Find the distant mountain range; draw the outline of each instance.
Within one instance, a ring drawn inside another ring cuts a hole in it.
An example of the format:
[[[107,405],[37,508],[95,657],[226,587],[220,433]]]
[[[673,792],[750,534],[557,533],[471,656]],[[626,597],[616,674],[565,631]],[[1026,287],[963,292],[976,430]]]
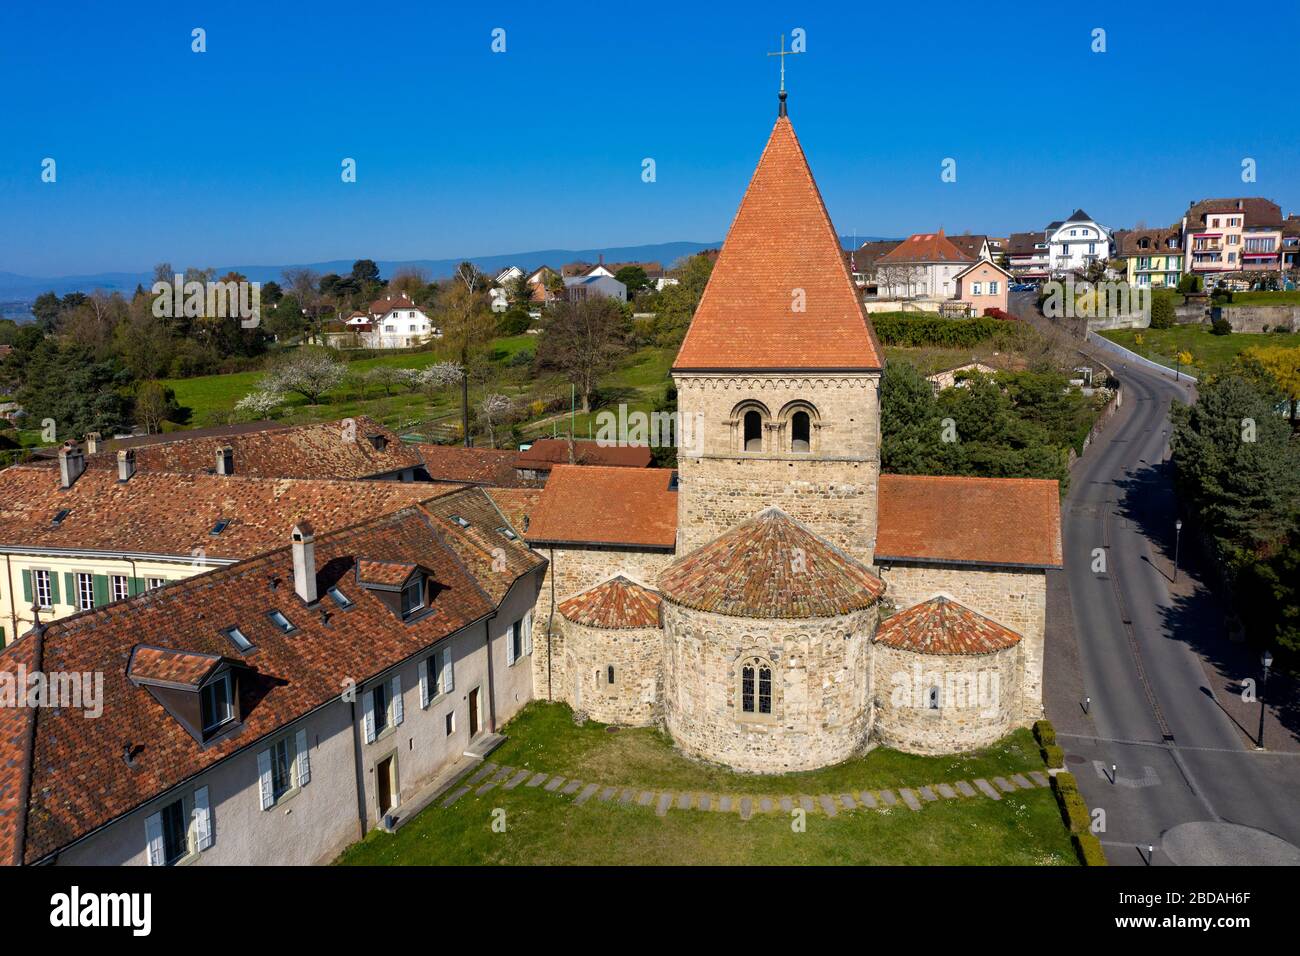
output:
[[[677,241],[636,246],[581,249],[550,249],[519,253],[468,257],[481,271],[493,275],[513,264],[528,272],[544,264],[557,268],[571,261],[597,262],[601,257],[610,262],[635,261],[657,261],[668,267],[680,259],[706,249],[720,247],[721,241],[709,243]],[[52,291],[61,296],[74,291],[89,292],[98,288],[130,295],[138,284],[147,287],[153,282],[151,270],[140,272],[117,272],[49,277],[35,277],[0,271],[0,318],[30,319],[30,303],[41,294]],[[354,259],[267,266],[249,265],[217,266],[217,276],[235,271],[256,282],[280,281],[284,269],[304,266],[322,274],[350,272]],[[434,280],[448,276],[465,257],[444,259],[376,260],[382,276],[389,277],[400,267],[424,268]],[[851,238],[840,237],[846,249],[854,247]],[[857,242],[875,241],[874,237],[857,237]]]

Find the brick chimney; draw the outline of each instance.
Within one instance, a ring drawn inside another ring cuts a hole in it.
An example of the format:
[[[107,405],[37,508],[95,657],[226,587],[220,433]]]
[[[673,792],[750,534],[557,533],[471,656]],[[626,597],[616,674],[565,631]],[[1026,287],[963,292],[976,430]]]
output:
[[[59,451],[58,456],[60,479],[60,488],[69,490],[85,470],[85,458],[80,448],[75,441],[67,441]]]
[[[291,535],[295,590],[298,596],[308,605],[314,604],[318,599],[313,529],[307,519],[301,519],[292,528]]]
[[[118,481],[125,484],[133,475],[135,471],[135,452],[131,449],[122,449],[117,452]]]
[[[101,434],[98,432],[90,432],[85,437],[86,453],[92,455],[97,454],[100,450],[99,444],[101,439]]]
[[[234,473],[233,448],[227,444],[218,448],[216,452],[216,463],[215,470],[217,475],[230,475]]]

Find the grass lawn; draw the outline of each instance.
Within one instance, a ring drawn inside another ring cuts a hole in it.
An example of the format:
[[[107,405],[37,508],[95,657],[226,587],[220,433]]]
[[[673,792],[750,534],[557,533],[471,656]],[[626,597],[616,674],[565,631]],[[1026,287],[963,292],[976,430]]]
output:
[[[592,800],[579,808],[570,797],[521,786],[513,791],[493,790],[479,798],[472,790],[450,808],[430,807],[393,836],[377,831],[344,853],[338,862],[348,864],[1039,864],[1072,865],[1075,858],[1050,789],[1019,791],[995,802],[983,797],[936,801],[916,812],[903,808],[843,812],[833,819],[818,811],[808,815],[806,832],[794,832],[787,813],[756,814],[746,822],[733,813],[672,810],[662,818],[651,808]],[[975,754],[952,757],[919,757],[881,749],[829,769],[780,776],[740,774],[682,756],[663,733],[652,729],[623,729],[613,733],[594,721],[576,728],[567,706],[534,701],[503,730],[509,738],[491,757],[495,763],[562,774],[568,778],[643,789],[779,796],[887,789],[996,776],[1043,767],[1028,731],[1018,731],[996,746]],[[492,832],[492,810],[506,810],[507,832]]]
[[[1211,333],[1207,325],[1181,325],[1168,329],[1120,329],[1101,332],[1103,336],[1153,361],[1171,368],[1176,368],[1174,354],[1180,351],[1189,351],[1193,357],[1192,367],[1183,367],[1195,375],[1215,370],[1232,362],[1239,353],[1252,346],[1267,345],[1294,347],[1300,346],[1300,333],[1234,333],[1218,336]],[[1140,335],[1142,343],[1136,342]]]
[[[1285,290],[1281,291],[1256,291],[1234,292],[1231,303],[1227,304],[1229,308],[1233,305],[1291,305],[1300,304],[1300,290]]]

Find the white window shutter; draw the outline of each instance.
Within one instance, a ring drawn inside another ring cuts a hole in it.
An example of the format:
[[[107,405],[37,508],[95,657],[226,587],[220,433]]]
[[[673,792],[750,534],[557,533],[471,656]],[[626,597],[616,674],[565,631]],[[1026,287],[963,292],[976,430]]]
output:
[[[208,788],[204,786],[195,790],[193,800],[193,816],[196,844],[196,849],[201,852],[209,848],[213,843],[212,830],[212,822]]]
[[[429,683],[429,671],[430,665],[436,662],[436,656],[432,656],[419,664],[419,679],[420,705],[422,709],[427,707],[431,697]]]
[[[530,610],[525,615],[523,628],[524,632],[524,651],[525,655],[530,655],[533,649],[532,638],[532,611]]]
[[[403,721],[404,717],[401,690],[400,675],[395,674],[391,681],[391,688],[393,719],[394,726],[399,726]]]
[[[505,639],[507,655],[507,664],[512,666],[515,662],[515,658],[513,636],[513,627],[508,627],[505,633]]]
[[[260,796],[261,809],[265,811],[271,808],[274,802],[271,763],[271,755],[269,749],[259,752],[257,760],[258,764]]]
[[[164,844],[162,830],[161,814],[157,813],[148,817],[145,822],[148,852],[148,861],[151,866],[164,866]]]
[[[454,688],[454,665],[450,650],[450,646],[442,651],[442,670],[443,688],[444,692],[451,692]]]
[[[376,736],[375,727],[374,698],[373,692],[367,691],[364,696],[364,730],[366,743],[374,743]]]
[[[299,730],[296,735],[295,741],[297,772],[297,783],[299,787],[306,786],[311,779],[309,748],[306,730]]]

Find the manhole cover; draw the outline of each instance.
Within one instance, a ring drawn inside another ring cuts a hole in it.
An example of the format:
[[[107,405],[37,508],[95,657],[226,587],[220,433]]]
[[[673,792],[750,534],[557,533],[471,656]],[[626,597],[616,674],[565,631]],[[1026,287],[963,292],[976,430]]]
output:
[[[1086,758],[1080,755],[1068,754],[1065,759],[1066,763],[1076,765],[1086,763]]]

